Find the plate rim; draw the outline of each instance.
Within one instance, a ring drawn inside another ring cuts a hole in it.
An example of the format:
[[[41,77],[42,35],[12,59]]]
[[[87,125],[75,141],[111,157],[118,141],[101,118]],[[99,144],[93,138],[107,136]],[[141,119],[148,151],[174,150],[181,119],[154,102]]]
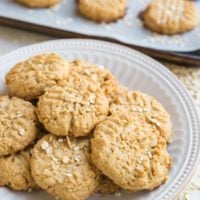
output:
[[[57,39],[55,40],[46,41],[26,46],[13,51],[4,55],[0,57],[0,64],[9,60],[13,57],[17,57],[17,55],[22,55],[24,51],[30,53],[36,50],[46,50],[51,47],[51,48],[55,48],[64,47],[64,45],[71,46],[69,45],[76,46],[84,45],[84,47],[91,47],[100,49],[104,50],[109,49],[121,54],[132,56],[134,56],[134,58],[147,64],[148,68],[157,72],[168,81],[172,82],[178,96],[180,96],[188,110],[187,115],[188,113],[191,119],[193,142],[197,145],[192,145],[193,151],[191,148],[191,154],[195,152],[196,158],[198,159],[194,160],[191,166],[191,161],[189,157],[187,165],[190,164],[190,172],[185,172],[187,167],[184,168],[182,175],[186,173],[185,179],[181,180],[180,176],[177,181],[170,187],[168,193],[164,194],[161,198],[168,200],[169,198],[174,199],[187,185],[191,179],[196,170],[199,165],[200,159],[200,146],[198,149],[198,141],[200,141],[200,135],[198,131],[200,128],[200,120],[198,111],[196,106],[192,98],[189,93],[185,87],[172,72],[163,65],[157,61],[150,57],[138,51],[122,45],[110,42],[93,39]],[[175,189],[177,183],[181,183]]]

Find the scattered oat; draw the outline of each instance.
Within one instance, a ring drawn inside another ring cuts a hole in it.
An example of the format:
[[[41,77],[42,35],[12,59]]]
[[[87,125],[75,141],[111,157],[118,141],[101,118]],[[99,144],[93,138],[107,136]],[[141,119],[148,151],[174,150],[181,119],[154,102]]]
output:
[[[73,149],[75,151],[77,151],[81,148],[79,146],[75,146]]]
[[[184,200],[189,200],[189,196],[187,192],[184,192]]]
[[[34,10],[32,9],[28,9],[27,12],[30,16],[31,15],[34,13]]]
[[[73,175],[69,173],[66,173],[66,176],[69,177],[73,177]]]
[[[113,194],[117,197],[121,197],[121,193],[120,192],[116,192]]]
[[[50,137],[49,140],[49,142],[52,142],[52,139],[54,138]]]
[[[75,162],[79,163],[80,161],[80,157],[74,157]]]
[[[68,163],[70,159],[66,156],[62,158],[62,162],[66,164]]]
[[[148,156],[151,160],[152,156],[151,152],[148,152]]]
[[[45,141],[41,144],[41,148],[44,150],[48,149],[49,145],[49,143]]]
[[[60,8],[60,4],[57,4],[49,9],[53,10],[51,11],[58,11]]]
[[[22,128],[18,131],[19,135],[23,136],[26,132],[23,128]]]
[[[32,188],[29,188],[27,192],[30,192],[28,193],[32,192]]]
[[[52,152],[52,147],[50,145],[46,150],[47,154],[51,154]]]
[[[71,150],[71,144],[70,140],[68,136],[66,136],[67,141],[69,149],[70,148]]]
[[[59,138],[58,141],[60,143],[62,143],[64,140],[61,138]]]

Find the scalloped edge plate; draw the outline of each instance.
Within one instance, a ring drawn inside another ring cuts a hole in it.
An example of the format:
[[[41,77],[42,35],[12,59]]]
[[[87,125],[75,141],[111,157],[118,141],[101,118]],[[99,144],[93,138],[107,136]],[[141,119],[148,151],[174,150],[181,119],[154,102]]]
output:
[[[199,118],[197,110],[190,96],[185,88],[173,74],[161,64],[143,54],[129,48],[111,43],[95,40],[73,39],[65,39],[59,40],[45,42],[25,47],[5,55],[0,58],[0,90],[1,94],[6,93],[6,87],[4,81],[5,75],[14,64],[35,54],[47,52],[55,52],[59,53],[68,59],[79,58],[88,60],[99,65],[103,65],[115,74],[118,78],[120,83],[126,86],[130,89],[135,89],[140,90],[156,97],[170,113],[173,127],[173,140],[168,149],[172,157],[174,163],[169,175],[169,180],[165,184],[153,191],[134,193],[122,192],[121,197],[116,197],[113,195],[107,195],[103,196],[96,195],[89,198],[92,200],[104,199],[105,200],[112,199],[129,200],[133,199],[142,200],[167,200],[175,198],[178,194],[186,185],[191,178],[194,172],[197,167],[200,155],[200,133],[199,135],[200,125]],[[28,200],[39,199],[52,199],[45,192],[35,191],[31,193],[19,192],[15,192],[5,188],[0,188],[0,196],[7,200],[19,200],[24,199]]]

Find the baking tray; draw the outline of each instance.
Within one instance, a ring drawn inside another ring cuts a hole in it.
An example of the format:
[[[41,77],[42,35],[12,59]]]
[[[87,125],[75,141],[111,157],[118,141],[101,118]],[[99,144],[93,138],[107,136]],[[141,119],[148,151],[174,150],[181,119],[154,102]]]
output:
[[[143,27],[139,18],[138,17],[139,12],[145,8],[149,0],[140,0],[136,2],[129,0],[128,10],[125,17],[117,22],[109,24],[100,24],[92,22],[78,15],[75,0],[63,0],[62,4],[59,5],[50,9],[37,9],[35,10],[27,8],[17,4],[11,0],[0,0],[0,23],[4,25],[9,25],[13,27],[26,29],[60,37],[71,37],[94,38],[118,42],[137,49],[144,52],[153,57],[174,61],[179,63],[199,65],[200,61],[199,53],[200,45],[200,28],[198,27],[192,31],[181,35],[171,36],[166,36],[156,35],[147,30]],[[200,3],[196,3],[198,8],[200,8]]]

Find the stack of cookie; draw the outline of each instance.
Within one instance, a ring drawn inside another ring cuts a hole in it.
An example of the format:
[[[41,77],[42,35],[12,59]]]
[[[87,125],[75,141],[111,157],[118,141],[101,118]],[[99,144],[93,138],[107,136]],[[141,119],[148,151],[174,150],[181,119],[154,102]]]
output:
[[[49,53],[35,56],[17,64],[7,73],[6,80],[10,97],[4,95],[0,99],[0,122],[1,126],[0,139],[0,185],[9,187],[15,190],[27,190],[41,188],[46,191],[57,199],[66,200],[84,200],[96,192],[103,193],[113,193],[122,189],[134,192],[142,190],[152,190],[166,181],[171,167],[171,159],[166,149],[171,136],[171,127],[170,116],[160,103],[154,98],[138,91],[129,91],[118,84],[116,78],[107,70],[98,66],[84,61],[76,60],[71,62],[54,53]]]

